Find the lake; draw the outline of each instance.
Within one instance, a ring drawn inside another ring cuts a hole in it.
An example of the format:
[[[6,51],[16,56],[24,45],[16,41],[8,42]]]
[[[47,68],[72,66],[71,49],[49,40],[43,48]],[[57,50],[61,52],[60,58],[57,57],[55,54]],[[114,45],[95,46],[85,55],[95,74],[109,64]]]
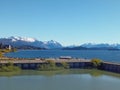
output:
[[[22,51],[18,51],[13,53],[8,53],[4,55],[10,57],[26,58],[57,58],[61,56],[72,56],[74,58],[83,58],[88,59],[97,58],[101,59],[105,61],[116,62],[120,62],[120,51],[110,50],[20,50]]]
[[[68,70],[64,71],[22,71],[22,72],[18,74],[14,74],[9,76],[9,74],[7,73],[0,73],[0,90],[120,90],[120,75],[118,74],[111,73],[102,71],[94,70]]]

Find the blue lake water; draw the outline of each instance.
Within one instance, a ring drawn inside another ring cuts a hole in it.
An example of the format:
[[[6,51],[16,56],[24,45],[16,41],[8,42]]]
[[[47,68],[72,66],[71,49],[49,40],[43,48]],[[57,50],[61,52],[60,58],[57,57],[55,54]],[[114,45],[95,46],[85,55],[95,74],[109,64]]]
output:
[[[101,59],[105,61],[118,62],[120,62],[120,51],[104,50],[20,50],[22,51],[18,51],[13,53],[9,53],[5,54],[6,56],[11,57],[26,58],[57,58],[61,56],[72,56],[74,58],[84,58],[88,59],[97,58]]]

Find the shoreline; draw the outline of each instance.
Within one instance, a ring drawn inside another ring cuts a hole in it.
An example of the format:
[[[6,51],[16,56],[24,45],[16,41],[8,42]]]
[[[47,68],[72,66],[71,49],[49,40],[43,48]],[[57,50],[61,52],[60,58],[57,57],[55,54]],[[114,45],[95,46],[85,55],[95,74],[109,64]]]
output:
[[[28,51],[24,50],[25,51],[19,51],[18,49],[18,51],[14,53],[10,53],[3,55],[6,57],[16,59],[39,59],[43,58],[41,59],[54,58],[59,58],[61,56],[70,56],[75,59],[79,58],[90,59],[94,58],[98,58],[107,62],[107,61],[110,62],[116,63],[120,63],[119,58],[120,58],[119,53],[120,52],[113,52],[115,51],[109,52],[104,51],[100,52],[102,51],[98,52],[100,51],[85,52],[80,50],[80,51],[71,52],[71,51],[69,52],[68,50],[67,52],[63,50],[61,51],[62,50],[58,51],[60,50],[56,51],[52,50],[46,51],[47,50],[42,51],[42,50],[36,52],[36,50],[30,51],[32,50]],[[102,54],[105,53],[107,54]]]

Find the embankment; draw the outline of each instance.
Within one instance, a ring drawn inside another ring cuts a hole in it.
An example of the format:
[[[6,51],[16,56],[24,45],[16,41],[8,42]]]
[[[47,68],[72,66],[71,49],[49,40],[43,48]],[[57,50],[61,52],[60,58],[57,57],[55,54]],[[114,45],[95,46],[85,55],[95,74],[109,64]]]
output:
[[[5,64],[4,65],[10,62],[12,62],[14,65],[19,67],[24,70],[27,69],[33,69],[34,70],[38,68],[38,66],[39,66],[45,63],[45,60],[37,59],[33,59],[35,60],[12,60],[14,61],[10,60],[9,61],[5,60],[1,60],[0,63],[1,65]],[[79,59],[68,59],[70,60],[64,59],[54,59],[55,62],[57,66],[60,66],[63,61],[68,63],[71,70],[72,69],[88,69],[89,67],[89,69],[93,68],[92,65],[91,60]],[[108,62],[102,62],[102,63],[98,69],[101,70],[112,72],[116,73],[120,73],[120,64]]]

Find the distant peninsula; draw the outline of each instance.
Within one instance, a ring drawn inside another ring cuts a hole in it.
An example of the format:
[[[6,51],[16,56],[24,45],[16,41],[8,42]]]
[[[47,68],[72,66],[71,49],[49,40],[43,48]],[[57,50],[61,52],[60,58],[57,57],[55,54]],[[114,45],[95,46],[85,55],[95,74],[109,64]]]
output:
[[[66,47],[61,50],[120,50],[120,49],[112,47],[90,47],[90,48],[79,46],[77,47],[71,47],[73,48],[69,47]]]

